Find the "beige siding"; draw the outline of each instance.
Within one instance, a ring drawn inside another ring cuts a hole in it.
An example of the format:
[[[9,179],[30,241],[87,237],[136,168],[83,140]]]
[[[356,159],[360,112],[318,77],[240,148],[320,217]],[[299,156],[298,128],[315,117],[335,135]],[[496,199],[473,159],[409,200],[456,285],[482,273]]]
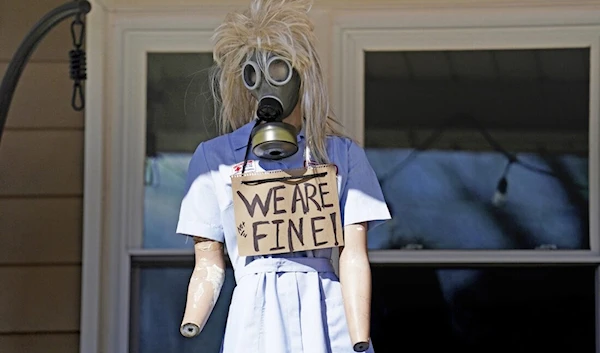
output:
[[[0,235],[3,240],[0,249],[0,264],[79,264],[81,257],[82,200],[76,196],[69,198],[50,198],[46,199],[30,198],[0,198],[0,209],[2,213],[0,220]]]
[[[2,139],[2,146],[0,150],[0,164],[3,168],[0,174],[0,196],[28,196],[32,197],[53,195],[66,196],[80,196],[82,191],[83,131],[73,130],[6,130]]]
[[[59,266],[45,265],[47,266],[5,266],[0,268],[0,282],[2,286],[0,290],[0,318],[0,332],[9,333],[34,332],[75,332],[79,330],[79,303],[80,269],[79,265]]]
[[[72,47],[69,28],[71,23],[67,20],[51,31],[42,41],[25,67],[13,99],[5,131],[0,142],[0,319],[0,353],[54,353],[74,353],[79,351],[79,332],[81,264],[83,157],[83,114],[71,109],[72,82],[69,77],[68,52]],[[0,0],[0,76],[4,77],[9,61],[26,34],[43,15],[65,2],[61,0]]]
[[[3,353],[36,353],[40,352],[47,353],[78,353],[79,335],[77,334],[37,334],[35,335],[6,335],[0,336],[0,346]]]
[[[71,99],[73,82],[69,76],[69,62],[29,62],[18,83],[18,94],[15,94],[10,110],[10,117],[7,122],[7,128],[39,129],[44,128],[74,128],[81,129],[83,125],[83,115],[71,108]],[[4,76],[8,63],[0,61],[0,75]]]
[[[40,18],[56,7],[66,3],[64,0],[46,0],[42,1],[34,0],[4,0],[0,2],[0,60],[6,62],[11,58],[26,34]],[[64,21],[53,29],[44,39],[39,45],[32,58],[32,61],[48,62],[49,61],[58,62],[56,61],[68,62],[68,52],[71,48],[72,44],[70,30],[70,23]]]

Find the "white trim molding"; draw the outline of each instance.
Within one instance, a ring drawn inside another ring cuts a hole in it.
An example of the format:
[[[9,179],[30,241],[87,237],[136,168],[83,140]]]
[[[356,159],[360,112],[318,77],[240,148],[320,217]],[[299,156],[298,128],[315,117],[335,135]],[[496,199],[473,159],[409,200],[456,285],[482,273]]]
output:
[[[314,8],[337,9],[350,9],[358,11],[371,10],[379,10],[383,11],[394,10],[406,11],[411,10],[422,10],[427,11],[445,9],[502,8],[514,8],[521,9],[544,8],[549,7],[571,9],[575,7],[588,7],[592,8],[600,4],[599,0],[468,0],[453,0],[449,1],[439,0],[371,0],[367,1],[361,0],[319,0],[315,2]],[[191,10],[204,9],[208,7],[216,9],[235,6],[242,8],[248,6],[248,0],[222,0],[218,1],[204,0],[179,0],[168,2],[157,0],[104,0],[112,10],[124,12],[128,11],[135,12],[141,10],[155,12],[173,11],[186,12]]]
[[[111,274],[114,280],[110,283],[116,288],[109,292],[115,295],[115,306],[121,309],[117,312],[113,311],[113,318],[106,328],[114,330],[111,334],[113,343],[111,352],[127,353],[129,344],[130,260],[129,249],[141,247],[143,228],[143,178],[145,151],[147,52],[211,52],[210,38],[214,27],[218,24],[220,19],[208,18],[203,22],[204,26],[193,28],[182,26],[181,18],[177,20],[177,28],[172,24],[162,30],[157,28],[157,23],[148,24],[153,27],[143,30],[139,28],[140,22],[129,22],[119,25],[123,46],[118,67],[121,73],[119,87],[114,98],[117,103],[118,110],[113,116],[112,172],[111,183],[113,187],[110,213],[112,230],[109,236],[112,240],[113,258],[114,270]]]
[[[85,89],[86,94],[84,144],[84,168],[83,223],[80,328],[79,351],[94,353],[99,352],[101,299],[102,254],[103,224],[104,206],[103,202],[105,173],[104,150],[105,115],[107,111],[105,104],[105,83],[104,72],[106,68],[105,43],[107,31],[107,11],[102,2],[95,0],[89,0],[93,8],[86,17],[86,48],[88,61],[87,78]]]
[[[84,261],[82,295],[81,338],[80,351],[88,353],[127,353],[129,344],[130,249],[141,242],[143,199],[143,169],[145,152],[146,98],[146,52],[212,52],[210,38],[215,27],[222,22],[224,12],[214,11],[180,14],[124,14],[107,12],[100,6],[95,7],[88,20],[91,25],[87,35],[90,64],[88,69],[85,154],[86,162],[84,220]]]

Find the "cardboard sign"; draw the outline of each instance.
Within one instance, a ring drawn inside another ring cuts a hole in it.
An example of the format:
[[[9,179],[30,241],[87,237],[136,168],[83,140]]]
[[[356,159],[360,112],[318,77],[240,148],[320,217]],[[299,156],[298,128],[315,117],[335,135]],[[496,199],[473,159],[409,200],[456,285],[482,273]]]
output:
[[[283,171],[248,173],[232,176],[233,203],[237,230],[238,251],[240,256],[265,255],[335,247],[344,245],[339,202],[336,172],[336,165],[323,165],[315,167]]]

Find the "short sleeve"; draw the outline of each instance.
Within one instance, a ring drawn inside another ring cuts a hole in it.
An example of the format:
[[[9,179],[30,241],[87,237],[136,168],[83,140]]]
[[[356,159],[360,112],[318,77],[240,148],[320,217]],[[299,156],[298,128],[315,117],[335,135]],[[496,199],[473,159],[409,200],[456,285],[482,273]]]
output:
[[[207,161],[205,151],[205,147],[202,142],[195,151],[189,164],[186,183],[185,192],[181,205],[178,224],[176,232],[179,234],[202,237],[221,242],[224,242],[224,236],[218,200],[216,195],[212,173]]]
[[[365,154],[364,150],[355,143],[351,141],[348,150],[348,164],[347,179],[341,196],[342,220],[344,226],[365,222],[368,222],[368,229],[372,229],[390,219],[391,219],[390,213],[385,200],[377,177]]]

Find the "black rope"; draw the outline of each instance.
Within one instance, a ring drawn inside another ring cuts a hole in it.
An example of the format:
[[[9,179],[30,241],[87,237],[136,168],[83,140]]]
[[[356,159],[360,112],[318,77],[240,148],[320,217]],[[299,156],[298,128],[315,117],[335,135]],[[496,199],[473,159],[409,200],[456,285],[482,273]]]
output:
[[[296,179],[300,181],[301,180],[306,181],[315,178],[327,176],[328,172],[320,172],[322,173],[311,174],[313,175],[297,176],[291,176],[272,178],[265,179],[253,181],[242,181],[241,183],[245,185],[249,185],[254,186],[272,182],[287,181]]]
[[[50,11],[40,19],[26,35],[13,56],[7,68],[0,84],[0,141],[2,137],[10,106],[18,83],[22,73],[32,54],[35,49],[42,40],[53,28],[64,20],[70,17],[82,14],[87,14],[91,9],[91,4],[85,0],[81,0],[76,2],[70,1]]]
[[[85,35],[85,25],[81,14],[77,14],[71,24],[71,33],[74,50],[69,51],[70,63],[70,77],[74,82],[71,103],[74,110],[81,111],[85,108],[85,99],[83,90],[83,86],[81,82],[87,80],[86,67],[86,53],[82,48]]]
[[[255,124],[252,129],[249,135],[245,153],[244,162],[243,167],[241,173],[243,175],[245,171],[247,165],[249,153],[250,151],[253,134],[254,129],[261,123],[261,119],[257,119]]]

